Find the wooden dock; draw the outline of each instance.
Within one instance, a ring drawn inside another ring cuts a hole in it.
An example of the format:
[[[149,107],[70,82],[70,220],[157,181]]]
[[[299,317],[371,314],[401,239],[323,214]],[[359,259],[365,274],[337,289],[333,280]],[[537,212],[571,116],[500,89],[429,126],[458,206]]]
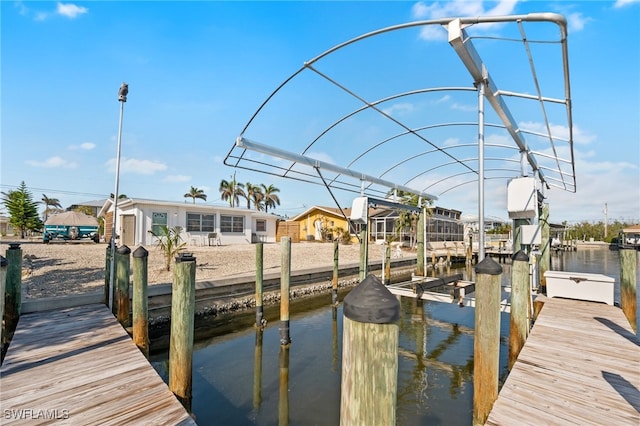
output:
[[[502,388],[486,423],[490,425],[539,425],[543,424],[564,425],[640,425],[640,341],[634,333],[620,308],[598,303],[561,299],[545,299],[545,304],[514,366]]]
[[[3,425],[36,424],[111,425],[139,424],[152,425],[196,425],[193,420],[116,320],[105,305],[94,304],[80,307],[24,315],[20,318],[17,329],[0,370],[0,406]]]

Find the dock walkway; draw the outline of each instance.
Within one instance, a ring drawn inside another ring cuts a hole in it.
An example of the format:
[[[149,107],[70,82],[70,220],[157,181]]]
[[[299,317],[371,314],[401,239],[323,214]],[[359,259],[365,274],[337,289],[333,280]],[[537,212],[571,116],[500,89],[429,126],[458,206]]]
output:
[[[502,388],[486,423],[490,425],[538,425],[542,424],[617,425],[640,425],[640,341],[634,333],[620,308],[598,303],[561,299],[546,299],[544,306],[515,364]]]
[[[113,425],[137,424],[158,425],[196,425],[193,420],[116,320],[105,305],[95,304],[80,307],[22,315],[0,371],[0,404],[3,425],[36,424]]]

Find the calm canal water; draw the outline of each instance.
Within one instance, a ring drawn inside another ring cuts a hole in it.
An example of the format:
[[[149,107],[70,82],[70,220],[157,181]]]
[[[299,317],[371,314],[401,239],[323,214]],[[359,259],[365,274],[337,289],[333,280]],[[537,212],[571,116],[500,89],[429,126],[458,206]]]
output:
[[[340,406],[340,377],[342,342],[342,307],[330,307],[330,294],[319,297],[292,303],[291,332],[292,344],[288,350],[280,348],[277,306],[265,313],[270,323],[262,333],[251,327],[255,316],[251,313],[215,320],[225,323],[225,334],[196,342],[193,361],[193,391],[192,410],[199,425],[338,425]],[[473,340],[474,310],[455,305],[402,298],[401,303],[397,397],[397,425],[470,425],[472,416],[473,374]],[[619,260],[617,252],[604,249],[582,249],[576,252],[560,253],[552,257],[551,269],[604,274],[616,278],[615,300],[619,303]],[[501,380],[506,379],[508,324],[509,316],[502,313],[500,361]],[[152,364],[167,382],[167,352],[152,356]],[[510,273],[510,265],[503,265],[503,286]],[[448,272],[468,274],[474,272],[464,269]]]

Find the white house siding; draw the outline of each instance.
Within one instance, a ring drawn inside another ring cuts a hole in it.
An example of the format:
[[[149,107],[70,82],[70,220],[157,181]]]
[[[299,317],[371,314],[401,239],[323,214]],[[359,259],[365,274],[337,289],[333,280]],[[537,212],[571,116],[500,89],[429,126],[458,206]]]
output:
[[[273,215],[245,209],[202,205],[200,204],[168,202],[149,200],[130,199],[119,202],[118,207],[117,233],[122,234],[122,221],[121,216],[128,215],[135,215],[135,245],[142,245],[147,246],[155,244],[155,238],[148,232],[152,229],[153,213],[167,213],[167,227],[181,226],[183,230],[180,237],[189,245],[208,245],[208,231],[187,231],[187,213],[197,213],[215,216],[215,231],[222,245],[239,244],[248,244],[259,241],[269,243],[275,242],[277,217]],[[244,217],[244,232],[240,233],[226,232],[221,232],[221,219],[224,215]],[[99,215],[103,215],[112,210],[112,201],[108,199]],[[266,231],[256,231],[257,220],[266,220]]]

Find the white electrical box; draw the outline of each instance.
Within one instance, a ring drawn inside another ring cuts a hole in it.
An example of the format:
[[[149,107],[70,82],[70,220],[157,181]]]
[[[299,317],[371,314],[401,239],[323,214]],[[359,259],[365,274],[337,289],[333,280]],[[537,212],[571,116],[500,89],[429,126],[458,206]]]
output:
[[[538,225],[521,225],[521,244],[526,245],[540,245],[542,241],[541,240],[541,227]]]
[[[532,177],[522,177],[513,179],[508,183],[507,194],[507,208],[510,219],[522,219],[537,218],[538,214],[538,200],[536,180]]]
[[[357,224],[368,224],[368,197],[358,197],[353,200],[352,204],[352,208],[350,217],[351,221]]]

